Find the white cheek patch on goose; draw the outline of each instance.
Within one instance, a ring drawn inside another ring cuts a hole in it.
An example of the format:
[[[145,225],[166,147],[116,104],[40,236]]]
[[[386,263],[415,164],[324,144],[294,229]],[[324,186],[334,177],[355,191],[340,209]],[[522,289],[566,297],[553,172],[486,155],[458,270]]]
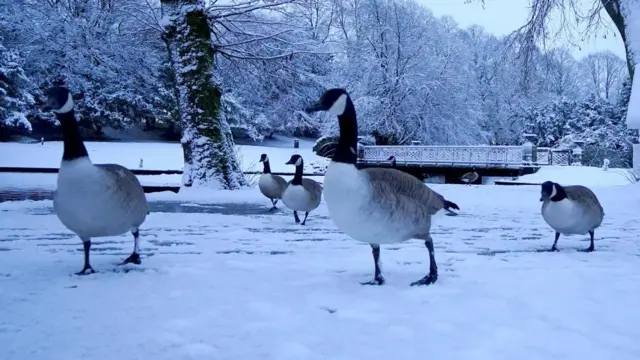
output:
[[[338,116],[342,115],[345,111],[347,103],[347,96],[346,94],[342,94],[334,103],[328,111],[330,113],[333,115]]]
[[[71,93],[68,93],[68,97],[65,103],[61,108],[57,110],[53,110],[53,112],[58,113],[66,113],[74,109],[74,103],[73,98]]]
[[[552,198],[556,196],[557,194],[556,186],[554,184],[553,187],[552,192],[550,198]]]
[[[302,159],[300,158],[298,158],[295,163],[295,166],[300,166],[302,162]]]

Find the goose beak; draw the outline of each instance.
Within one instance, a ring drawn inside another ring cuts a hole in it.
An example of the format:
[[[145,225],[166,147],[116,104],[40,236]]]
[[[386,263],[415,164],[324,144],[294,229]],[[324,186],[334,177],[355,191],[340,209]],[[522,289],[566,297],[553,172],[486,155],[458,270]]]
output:
[[[284,164],[289,165],[291,165],[295,163],[290,160],[288,161]]]
[[[312,113],[324,110],[320,102],[317,102],[308,107],[304,109],[306,113]]]
[[[42,111],[48,112],[52,111],[54,108],[53,103],[54,102],[50,99],[49,98],[42,108],[44,110]]]

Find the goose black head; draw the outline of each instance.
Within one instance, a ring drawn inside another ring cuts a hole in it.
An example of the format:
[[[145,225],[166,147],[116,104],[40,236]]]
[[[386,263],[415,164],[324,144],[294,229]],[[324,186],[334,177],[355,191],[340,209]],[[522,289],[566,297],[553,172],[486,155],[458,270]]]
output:
[[[567,197],[563,187],[560,185],[551,181],[545,181],[541,186],[541,194],[540,201],[544,201],[548,199],[552,201],[559,201],[564,199]]]
[[[262,155],[261,153],[260,162],[268,162],[269,160],[267,155],[263,153]]]
[[[342,88],[333,88],[324,92],[318,101],[309,107],[304,110],[308,113],[311,113],[321,111],[327,111],[332,114],[338,116],[343,115],[347,106],[347,101],[349,96],[346,90]]]
[[[45,111],[52,111],[59,114],[68,113],[74,109],[74,100],[73,96],[68,88],[61,86],[57,86],[49,88],[45,92],[47,99],[44,108]]]
[[[297,167],[302,166],[303,162],[303,160],[301,156],[297,154],[295,154],[291,156],[291,158],[284,164],[289,165],[294,165]]]

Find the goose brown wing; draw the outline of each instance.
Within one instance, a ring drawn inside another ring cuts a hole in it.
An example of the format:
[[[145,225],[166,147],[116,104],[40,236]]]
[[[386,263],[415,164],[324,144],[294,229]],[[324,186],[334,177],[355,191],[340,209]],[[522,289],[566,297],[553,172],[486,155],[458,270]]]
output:
[[[390,206],[392,211],[401,211],[405,213],[419,213],[424,212],[432,216],[444,207],[444,197],[435,191],[431,189],[418,179],[411,175],[396,169],[369,168],[363,170],[369,177],[372,189],[375,195],[373,201],[382,206]]]

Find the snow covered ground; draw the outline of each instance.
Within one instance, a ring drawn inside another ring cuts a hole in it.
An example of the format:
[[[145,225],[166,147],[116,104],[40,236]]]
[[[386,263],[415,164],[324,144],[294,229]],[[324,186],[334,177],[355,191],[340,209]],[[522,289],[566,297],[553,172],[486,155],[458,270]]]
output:
[[[458,217],[436,216],[433,231],[440,274],[438,282],[430,287],[414,288],[407,284],[423,276],[428,268],[427,252],[418,240],[395,246],[383,246],[382,257],[388,284],[382,287],[360,286],[359,282],[371,279],[373,267],[369,246],[349,239],[333,226],[324,204],[309,217],[307,226],[295,225],[290,211],[267,214],[268,201],[260,196],[257,189],[209,194],[149,194],[152,210],[142,231],[143,265],[119,268],[115,265],[129,254],[133,245],[129,235],[96,239],[92,254],[97,274],[85,277],[69,275],[82,267],[81,242],[64,228],[53,214],[50,201],[0,203],[0,351],[2,360],[81,359],[103,360],[250,359],[305,360],[450,359],[454,360],[573,359],[639,359],[640,247],[636,210],[640,197],[636,185],[595,188],[607,213],[601,229],[596,231],[597,249],[593,254],[574,251],[589,245],[585,236],[560,237],[558,253],[536,252],[550,247],[554,236],[539,214],[539,186],[476,186],[432,185],[463,209]]]

